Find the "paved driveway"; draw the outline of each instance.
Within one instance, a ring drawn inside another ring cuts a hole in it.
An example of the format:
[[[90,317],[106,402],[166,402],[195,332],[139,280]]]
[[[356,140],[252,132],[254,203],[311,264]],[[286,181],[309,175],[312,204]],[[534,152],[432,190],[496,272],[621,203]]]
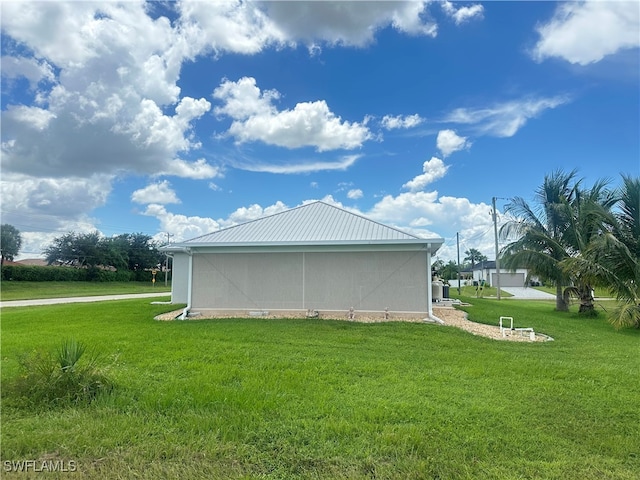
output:
[[[522,287],[501,287],[501,290],[510,294],[514,296],[509,298],[521,299],[555,299],[555,295],[540,291],[534,288]]]
[[[20,300],[0,302],[0,308],[9,307],[31,306],[70,303],[76,303],[95,302],[111,300],[117,300],[139,298],[166,297],[172,296],[170,292],[164,292],[162,293],[123,294],[117,295],[91,296],[83,297],[52,298],[48,299]]]

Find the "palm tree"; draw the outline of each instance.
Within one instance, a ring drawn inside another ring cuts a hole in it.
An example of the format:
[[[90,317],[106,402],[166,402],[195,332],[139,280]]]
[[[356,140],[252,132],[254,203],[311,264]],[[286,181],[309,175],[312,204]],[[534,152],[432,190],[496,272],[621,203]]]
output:
[[[514,217],[500,228],[501,239],[517,238],[503,249],[501,256],[504,267],[511,269],[526,266],[532,274],[554,283],[556,287],[556,310],[568,311],[568,299],[564,296],[563,286],[570,284],[570,278],[562,267],[560,263],[571,255],[568,249],[566,236],[570,221],[567,215],[567,205],[575,201],[580,181],[576,181],[576,170],[567,173],[562,170],[557,170],[550,175],[546,175],[542,186],[537,189],[535,194],[536,206],[532,208],[522,197],[514,197],[504,211]]]
[[[487,261],[487,257],[478,250],[474,248],[472,248],[464,252],[466,256],[464,259],[465,262],[470,261],[472,270],[474,269],[476,263],[479,263],[483,261]]]
[[[629,176],[623,176],[623,182],[618,200],[619,209],[615,214],[611,228],[594,237],[582,256],[565,261],[565,267],[579,273],[583,277],[597,284],[607,287],[618,299],[620,306],[610,314],[610,322],[618,328],[629,326],[640,328],[640,178],[633,178]]]
[[[569,222],[564,233],[564,239],[569,257],[559,263],[571,279],[572,285],[563,291],[566,302],[570,295],[577,297],[580,302],[579,313],[591,315],[595,313],[593,293],[594,278],[579,269],[572,267],[572,261],[583,256],[593,242],[614,225],[615,219],[611,211],[618,200],[614,192],[607,188],[607,180],[599,180],[588,190],[577,189],[574,197],[573,202],[563,202],[564,216]]]

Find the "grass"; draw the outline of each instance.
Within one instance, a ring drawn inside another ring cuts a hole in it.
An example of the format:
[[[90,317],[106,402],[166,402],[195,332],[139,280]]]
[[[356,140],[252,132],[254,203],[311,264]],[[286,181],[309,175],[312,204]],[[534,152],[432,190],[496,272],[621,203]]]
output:
[[[165,287],[163,281],[159,282],[154,286],[150,283],[142,282],[33,282],[1,281],[0,286],[0,301],[64,297],[87,296],[118,294],[164,292],[170,292],[170,287]]]
[[[27,349],[51,349],[70,336],[118,358],[110,373],[116,387],[113,393],[81,408],[25,408],[3,390],[1,460],[50,459],[75,462],[82,478],[120,478],[407,479],[635,479],[640,471],[640,371],[637,364],[640,352],[640,330],[615,331],[601,318],[583,320],[574,313],[553,312],[553,302],[519,302],[469,298],[471,318],[495,324],[499,315],[514,316],[517,326],[530,326],[555,338],[554,342],[538,344],[500,342],[473,336],[460,330],[427,324],[363,324],[335,321],[242,319],[160,322],[151,319],[167,307],[139,300],[2,309],[2,383],[18,374],[18,356]]]

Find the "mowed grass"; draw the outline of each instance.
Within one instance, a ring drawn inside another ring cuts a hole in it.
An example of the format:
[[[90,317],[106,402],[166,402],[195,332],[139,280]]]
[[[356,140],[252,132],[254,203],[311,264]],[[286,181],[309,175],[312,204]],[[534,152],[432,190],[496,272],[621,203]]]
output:
[[[139,293],[170,292],[170,286],[165,287],[163,278],[154,285],[150,282],[68,282],[64,281],[48,282],[0,281],[0,301],[68,297]]]
[[[471,299],[470,316],[493,324],[499,315],[514,315],[517,326],[530,326],[555,338],[554,342],[532,344],[491,341],[451,327],[406,323],[362,324],[337,321],[241,319],[158,322],[151,318],[167,308],[142,300],[2,309],[2,387],[18,374],[18,355],[37,348],[51,349],[70,336],[97,348],[112,362],[111,373],[117,385],[115,392],[84,408],[30,409],[22,406],[3,387],[1,459],[6,461],[50,459],[75,462],[81,478],[137,478],[396,479],[637,479],[640,472],[640,369],[640,330],[614,331],[603,318],[581,319],[574,313],[560,314],[548,303]],[[49,475],[68,478],[68,472]]]

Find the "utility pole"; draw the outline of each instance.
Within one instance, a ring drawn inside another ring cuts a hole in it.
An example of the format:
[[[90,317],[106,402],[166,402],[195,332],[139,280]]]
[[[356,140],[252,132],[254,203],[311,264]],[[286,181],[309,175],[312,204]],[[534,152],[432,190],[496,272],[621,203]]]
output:
[[[496,275],[497,299],[500,300],[501,298],[500,283],[500,275],[499,252],[498,238],[497,227],[497,220],[496,201],[496,197],[492,197],[492,206],[493,208],[492,213],[494,226],[495,248],[495,255]]]
[[[458,266],[457,270],[458,288],[458,292],[459,296],[461,294],[461,290],[460,267],[460,259],[459,238],[459,232],[456,233],[457,243],[457,262]]]
[[[165,287],[169,286],[168,285],[168,263],[169,255],[165,253],[165,260],[164,279]],[[167,232],[166,234],[167,236],[167,244],[171,243],[170,242],[170,237],[174,235]]]

